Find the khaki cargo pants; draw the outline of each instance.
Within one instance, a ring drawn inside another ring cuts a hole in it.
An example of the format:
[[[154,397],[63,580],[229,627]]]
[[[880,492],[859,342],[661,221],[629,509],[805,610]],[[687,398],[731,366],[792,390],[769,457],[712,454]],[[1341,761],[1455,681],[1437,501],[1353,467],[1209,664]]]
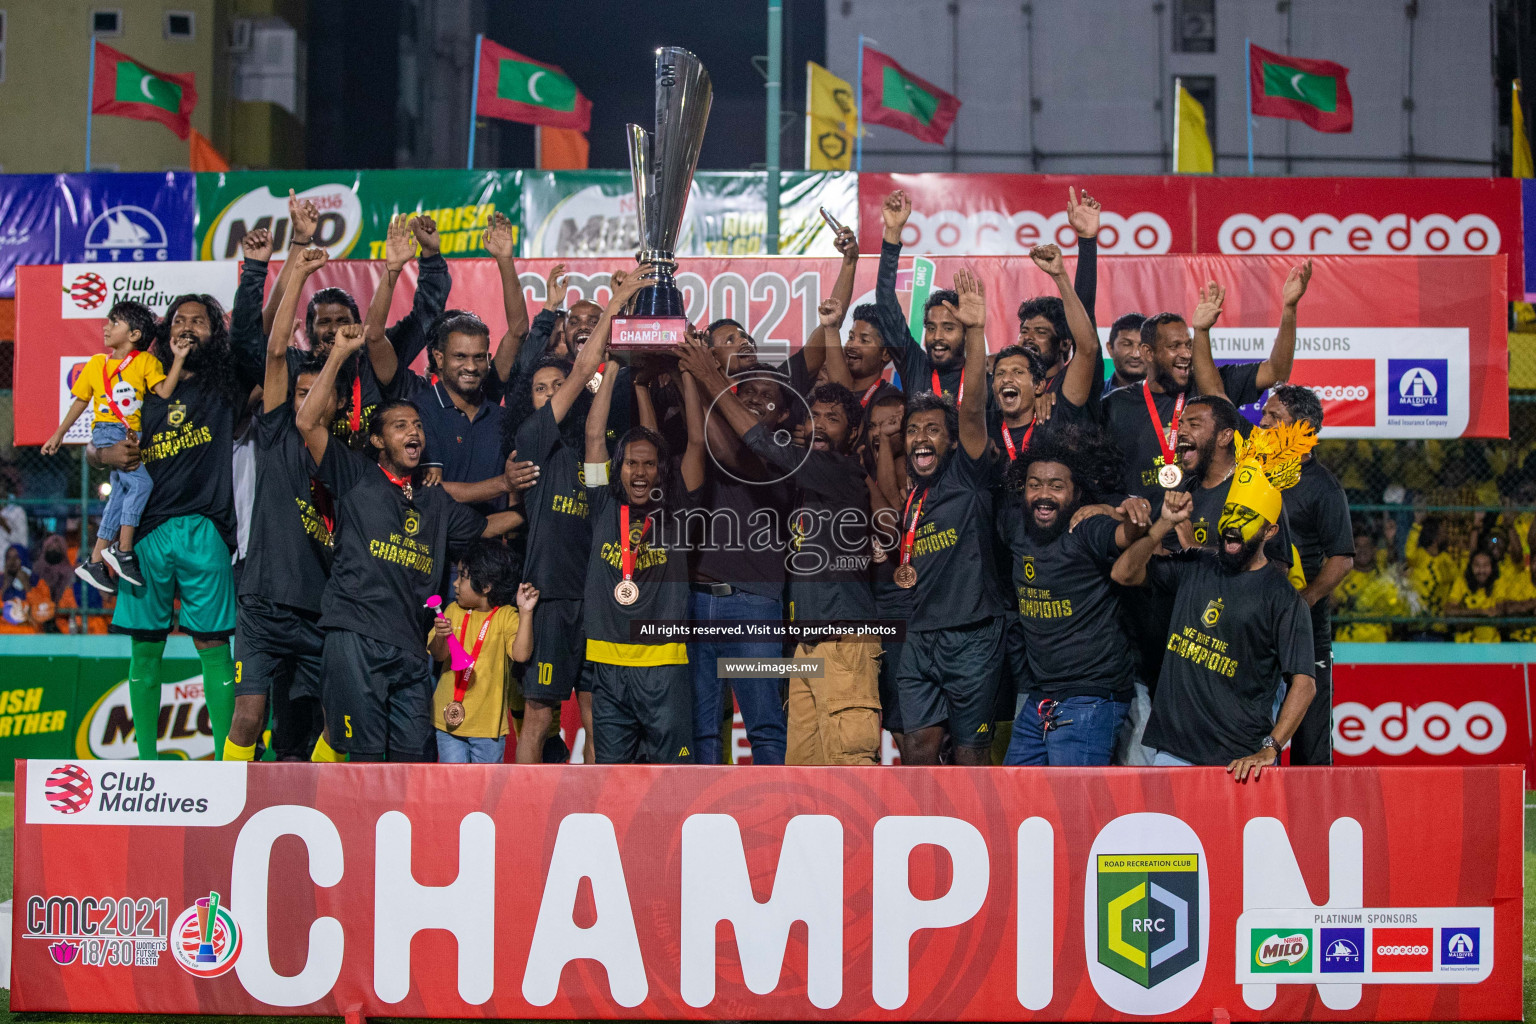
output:
[[[787,765],[874,765],[880,763],[881,729],[881,707],[878,692],[878,670],[882,647],[874,638],[846,637],[810,645],[798,644],[795,659],[822,658],[825,676],[819,678],[791,677],[788,685],[786,761]]]

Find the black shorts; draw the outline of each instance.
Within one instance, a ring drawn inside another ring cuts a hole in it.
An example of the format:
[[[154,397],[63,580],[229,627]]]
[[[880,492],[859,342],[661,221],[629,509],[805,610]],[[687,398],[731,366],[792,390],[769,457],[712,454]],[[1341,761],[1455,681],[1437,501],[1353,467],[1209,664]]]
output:
[[[947,722],[955,746],[985,749],[991,745],[996,691],[1004,653],[1003,617],[998,617],[955,628],[908,632],[896,681],[903,722],[908,733]]]
[[[693,763],[693,699],[689,665],[631,666],[588,662],[588,674],[592,681],[593,727],[597,763],[613,764],[646,763],[655,764]]]
[[[322,662],[324,712],[332,748],[360,760],[384,760],[402,762],[430,760],[429,752],[436,749],[431,701],[435,686],[425,645],[411,651],[345,630],[333,629],[325,632]]]
[[[902,718],[896,683],[903,643],[895,641],[883,641],[878,673],[878,691],[882,714],[882,728],[894,734],[903,734]]]
[[[292,699],[320,696],[321,660],[324,636],[318,625],[319,615],[252,595],[239,597],[233,652],[235,663],[234,696],[254,695]]]
[[[522,680],[522,693],[525,698],[553,705],[562,703],[576,690],[590,691],[590,684],[583,670],[585,658],[585,633],[582,600],[557,600],[539,601],[533,625],[534,633],[532,663],[527,667]]]

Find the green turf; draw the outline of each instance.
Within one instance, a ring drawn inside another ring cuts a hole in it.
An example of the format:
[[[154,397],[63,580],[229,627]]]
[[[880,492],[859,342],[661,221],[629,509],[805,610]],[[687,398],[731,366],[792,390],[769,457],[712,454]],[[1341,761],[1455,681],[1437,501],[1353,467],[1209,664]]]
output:
[[[314,1024],[341,1018],[297,1017],[269,1017],[146,1015],[15,1013],[9,1011],[9,990],[0,990],[0,1024],[160,1024],[233,1024],[240,1021],[259,1021],[271,1024]],[[10,898],[13,878],[13,799],[0,797],[0,873],[0,901]],[[1533,1020],[1532,1013],[1536,1008],[1536,925],[1533,919],[1531,904],[1525,907],[1523,995],[1525,1020]],[[1536,885],[1536,855],[1528,846],[1524,855],[1525,885],[1528,894]],[[1525,827],[1528,837],[1536,820],[1536,790],[1527,795]],[[383,1024],[406,1024],[406,1019],[368,1018]],[[0,791],[10,793],[11,783],[0,783]],[[481,1024],[465,1020],[462,1024]]]

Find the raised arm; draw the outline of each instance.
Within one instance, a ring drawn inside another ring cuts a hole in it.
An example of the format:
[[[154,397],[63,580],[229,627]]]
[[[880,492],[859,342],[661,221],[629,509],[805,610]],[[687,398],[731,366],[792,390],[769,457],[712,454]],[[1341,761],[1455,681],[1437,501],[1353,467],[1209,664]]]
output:
[[[852,389],[854,380],[847,366],[840,336],[840,328],[846,308],[846,302],[835,291],[831,298],[822,301],[817,310],[823,343],[818,347],[822,354],[828,380]]]
[[[1280,326],[1269,357],[1260,364],[1254,385],[1261,391],[1288,380],[1292,369],[1296,337],[1298,304],[1305,293],[1312,275],[1313,262],[1309,259],[1291,269],[1282,288],[1282,313]]]
[[[1148,561],[1162,544],[1165,536],[1183,522],[1188,521],[1193,503],[1192,496],[1186,491],[1167,491],[1165,497],[1161,514],[1150,530],[1124,550],[1114,564],[1110,575],[1114,582],[1123,586],[1139,586],[1145,583]]]
[[[818,327],[813,330],[803,349],[805,366],[809,378],[814,379],[830,355],[830,348],[839,346],[837,335],[852,298],[859,253],[857,237],[850,227],[844,226],[837,234],[833,244],[843,257],[830,299],[839,303],[839,315],[830,328],[825,319],[821,318]],[[817,312],[826,305],[825,299]]]
[[[312,388],[312,393],[324,394],[335,389],[339,369],[353,354],[361,349],[364,343],[363,324],[347,324],[339,329],[327,360]],[[296,412],[296,425],[314,462],[318,465],[322,462],[330,439],[329,424],[322,419],[322,402],[306,402]]]
[[[1035,264],[1052,279],[1064,304],[1067,325],[1074,344],[1074,353],[1064,371],[1062,394],[1073,406],[1085,406],[1091,397],[1096,360],[1092,356],[1094,348],[1099,346],[1097,335],[1086,311],[1067,274],[1060,249],[1052,243],[1034,247],[1030,255]]]
[[[557,423],[562,422],[582,391],[606,359],[612,317],[644,286],[653,280],[650,264],[644,264],[615,289],[595,329],[574,360],[572,371],[550,401],[553,416]],[[602,422],[606,424],[607,415],[605,410]],[[642,389],[636,387],[637,397]]]
[[[759,423],[757,416],[743,404],[731,390],[731,382],[720,368],[718,362],[696,333],[687,342],[677,346],[673,353],[678,357],[680,369],[687,375],[687,384],[696,385],[703,393],[716,396],[713,408],[722,415],[725,421],[738,437],[742,437]],[[688,392],[686,387],[684,393],[686,413]],[[690,422],[690,438],[693,431]]]
[[[401,365],[408,366],[428,346],[427,330],[443,312],[451,287],[451,277],[447,262],[440,253],[440,237],[434,219],[423,213],[408,218],[408,227],[419,247],[417,283],[411,312],[386,331]]]
[[[518,353],[529,332],[530,322],[526,303],[514,257],[515,247],[513,230],[509,217],[498,211],[493,216],[483,235],[482,244],[495,260],[501,282],[507,329],[497,347],[493,361],[496,374],[501,381],[510,380]]]
[[[705,418],[702,398],[697,381],[685,371],[681,383],[687,426],[687,443],[681,465],[682,476],[685,488],[690,492],[699,490],[704,485],[706,465]]]
[[[1190,323],[1193,333],[1192,375],[1196,392],[1200,394],[1226,397],[1224,386],[1215,363],[1211,344],[1210,331],[1221,315],[1226,290],[1213,280],[1200,290],[1198,302]]]
[[[291,286],[285,290],[273,317],[267,343],[263,389],[263,411],[271,412],[287,401],[289,381],[287,355],[291,342],[297,305],[305,280],[328,261],[327,250],[319,248],[307,248],[290,253],[283,272],[288,275],[291,267]]]
[[[605,464],[609,458],[606,439],[606,428],[616,380],[620,369],[617,362],[610,360],[605,367],[600,384],[589,409],[585,424],[585,462],[589,464]]]
[[[289,257],[285,261],[269,294],[263,312],[263,334],[270,335],[279,304],[292,278],[293,256],[309,247],[318,224],[319,215],[317,207],[311,199],[298,199],[294,191],[290,188],[288,200],[290,239]]]
[[[386,230],[385,255],[385,270],[376,287],[364,319],[368,358],[380,387],[386,387],[393,382],[401,364],[401,358],[388,336],[386,325],[394,291],[405,266],[413,256],[416,245],[410,234],[407,214],[398,214],[391,218]]]
[[[981,281],[968,267],[956,271],[954,282],[960,303],[959,310],[947,303],[946,307],[965,327],[964,341],[967,366],[985,367],[987,354],[984,334],[985,318],[985,290]],[[971,459],[978,459],[985,453],[988,443],[986,427],[986,400],[989,389],[985,387],[973,387],[965,390],[958,409],[960,442]]]
[[[1081,302],[1090,321],[1096,324],[1097,250],[1096,236],[1099,232],[1101,204],[1084,190],[1079,201],[1076,189],[1070,186],[1067,208],[1068,220],[1078,235],[1078,260],[1074,282],[1074,290]],[[1094,332],[1093,343],[1102,355],[1102,349]],[[1078,351],[1082,351],[1083,342],[1079,344]]]
[[[881,212],[883,225],[882,246],[876,286],[876,305],[880,321],[881,332],[887,344],[896,347],[904,340],[907,347],[919,347],[919,343],[911,334],[906,317],[896,296],[896,279],[902,247],[901,233],[911,214],[911,201],[903,190],[895,190],[883,201]],[[912,388],[917,386],[904,380],[904,387]]]

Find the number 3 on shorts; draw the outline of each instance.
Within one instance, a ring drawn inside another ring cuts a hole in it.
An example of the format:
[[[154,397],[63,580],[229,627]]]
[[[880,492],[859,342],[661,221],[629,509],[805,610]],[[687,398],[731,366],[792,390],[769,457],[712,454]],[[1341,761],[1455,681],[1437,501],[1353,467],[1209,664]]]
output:
[[[351,738],[353,734],[350,719],[350,715],[344,715],[344,722],[345,736]]]
[[[234,684],[239,685],[241,681],[242,673],[243,661],[236,661],[234,667]]]

